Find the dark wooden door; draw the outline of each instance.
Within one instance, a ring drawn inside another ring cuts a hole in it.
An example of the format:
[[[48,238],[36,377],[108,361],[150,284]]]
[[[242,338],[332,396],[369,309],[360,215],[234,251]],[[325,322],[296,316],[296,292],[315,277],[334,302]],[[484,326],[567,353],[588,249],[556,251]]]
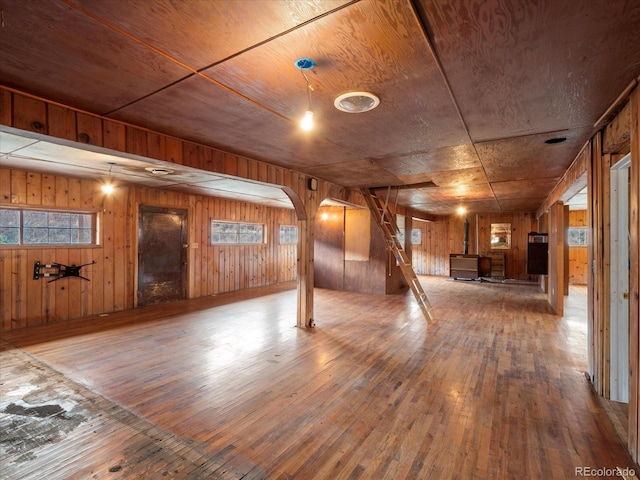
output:
[[[187,270],[187,210],[140,206],[139,217],[138,270],[138,306],[178,300],[186,298]]]

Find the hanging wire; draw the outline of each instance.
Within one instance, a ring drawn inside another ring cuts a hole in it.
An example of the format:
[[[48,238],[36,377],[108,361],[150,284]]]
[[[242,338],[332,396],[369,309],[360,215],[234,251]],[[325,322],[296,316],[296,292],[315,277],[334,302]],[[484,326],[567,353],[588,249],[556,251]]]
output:
[[[306,75],[302,69],[300,71],[306,83],[306,88],[308,100],[308,105],[310,111],[311,109],[311,97],[310,92],[315,90],[313,86]]]

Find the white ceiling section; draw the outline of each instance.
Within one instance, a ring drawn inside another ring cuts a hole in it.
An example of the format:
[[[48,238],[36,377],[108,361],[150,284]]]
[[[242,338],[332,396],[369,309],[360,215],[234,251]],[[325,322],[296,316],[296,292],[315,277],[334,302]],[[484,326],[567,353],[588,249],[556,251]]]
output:
[[[587,189],[586,187],[583,189],[566,202],[565,201],[565,205],[569,205],[571,211],[576,210],[587,210],[588,206],[587,195]]]
[[[115,183],[127,184],[186,192],[262,204],[274,207],[292,209],[293,205],[282,189],[263,183],[246,181],[189,167],[138,156],[106,153],[106,151],[92,151],[79,148],[72,145],[58,144],[43,140],[36,134],[30,137],[21,132],[3,126],[0,130],[0,164],[6,167],[44,173],[52,173],[75,177],[106,181],[110,176]],[[145,170],[152,167],[168,169],[173,172],[166,175],[158,175]]]

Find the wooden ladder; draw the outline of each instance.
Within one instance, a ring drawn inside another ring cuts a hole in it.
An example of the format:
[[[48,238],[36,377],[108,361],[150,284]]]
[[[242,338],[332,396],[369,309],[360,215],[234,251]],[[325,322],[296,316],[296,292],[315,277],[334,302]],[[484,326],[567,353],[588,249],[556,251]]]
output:
[[[392,187],[388,187],[386,198],[384,201],[373,193],[372,189],[366,188],[360,188],[361,192],[369,209],[383,233],[388,247],[393,253],[406,281],[411,289],[422,311],[425,318],[428,322],[434,320],[432,313],[432,307],[414,271],[410,260],[403,246],[398,237],[399,231],[395,218],[395,214],[390,210],[389,200]]]

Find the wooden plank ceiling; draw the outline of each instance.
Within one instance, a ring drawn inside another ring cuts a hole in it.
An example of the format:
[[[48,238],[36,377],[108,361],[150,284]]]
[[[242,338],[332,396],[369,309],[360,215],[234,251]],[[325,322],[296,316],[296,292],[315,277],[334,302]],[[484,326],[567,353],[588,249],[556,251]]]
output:
[[[0,84],[97,114],[300,171],[347,187],[401,185],[433,181],[438,187],[401,190],[399,203],[433,214],[451,214],[462,203],[472,212],[535,211],[594,131],[594,123],[640,71],[640,2],[617,0],[552,0],[503,2],[499,0],[307,0],[184,0],[34,0],[3,2],[0,35]],[[380,107],[362,114],[343,113],[334,108],[334,99],[343,92],[365,90],[380,96]],[[307,73],[316,129],[302,133],[297,123],[308,106],[306,81],[294,64],[299,57],[311,57],[317,65]],[[565,143],[545,144],[545,139],[566,137]]]

